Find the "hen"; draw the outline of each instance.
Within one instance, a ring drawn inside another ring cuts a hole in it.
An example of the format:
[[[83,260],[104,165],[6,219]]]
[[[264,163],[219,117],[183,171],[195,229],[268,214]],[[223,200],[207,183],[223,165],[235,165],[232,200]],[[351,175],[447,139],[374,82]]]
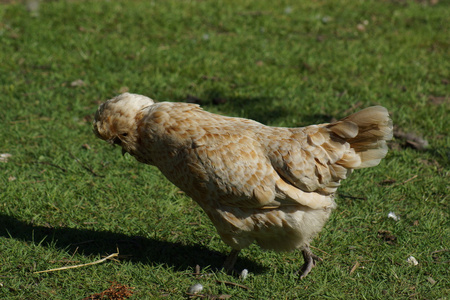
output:
[[[156,166],[168,179],[198,203],[210,218],[224,242],[233,249],[223,265],[226,270],[232,270],[240,250],[255,242],[262,248],[278,251],[301,250],[305,261],[300,271],[301,279],[308,274],[319,258],[310,251],[309,244],[317,233],[321,230],[336,205],[334,197],[341,180],[347,178],[353,169],[377,166],[388,151],[386,141],[392,139],[392,122],[386,109],[380,106],[369,107],[334,123],[295,128],[269,127],[252,120],[222,116],[204,111],[196,104],[162,102],[156,103],[150,98],[136,94],[124,93],[100,105],[94,119],[94,132],[99,138],[122,147],[122,154],[129,153],[140,162]]]

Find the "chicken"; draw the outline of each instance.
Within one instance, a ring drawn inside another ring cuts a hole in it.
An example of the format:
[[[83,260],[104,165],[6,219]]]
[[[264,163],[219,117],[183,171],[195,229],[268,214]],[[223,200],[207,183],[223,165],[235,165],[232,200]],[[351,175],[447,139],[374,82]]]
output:
[[[299,272],[301,278],[305,277],[320,258],[311,252],[309,245],[313,238],[320,232],[336,205],[334,197],[341,180],[346,179],[353,170],[378,165],[388,150],[386,141],[392,139],[392,122],[385,107],[377,106],[367,108],[336,122],[297,128],[269,127],[252,120],[222,116],[204,111],[196,104],[165,102],[156,103],[151,99],[141,95],[124,93],[100,105],[93,124],[96,136],[110,143],[121,146],[123,154],[128,153],[140,162],[155,166],[173,183],[199,204],[213,223],[222,239],[232,250],[223,267],[228,271],[232,270],[240,250],[255,242],[263,249],[282,251],[301,250],[305,261]]]

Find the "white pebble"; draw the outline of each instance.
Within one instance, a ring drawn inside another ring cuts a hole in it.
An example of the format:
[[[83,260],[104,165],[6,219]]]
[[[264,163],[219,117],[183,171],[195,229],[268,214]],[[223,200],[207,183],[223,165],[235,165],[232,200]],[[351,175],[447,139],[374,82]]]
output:
[[[323,24],[324,22],[325,24],[330,22],[331,20],[332,19],[328,16],[324,16],[324,18],[323,16],[321,20]]]
[[[70,86],[73,87],[78,87],[87,85],[85,83],[82,79],[78,79],[76,80],[71,82]]]
[[[193,294],[195,294],[201,291],[202,291],[203,287],[200,283],[197,283],[193,285],[188,289],[188,293]]]
[[[399,218],[394,212],[389,212],[388,214],[388,218],[392,218],[393,220],[398,221],[400,220],[400,216]]]
[[[411,256],[409,256],[407,260],[408,263],[415,266],[419,264],[415,257]]]
[[[248,271],[247,269],[243,269],[240,274],[240,277],[242,281],[245,280],[248,275]]]
[[[6,162],[4,163],[8,162],[8,158],[12,157],[12,155],[8,153],[1,153],[0,156],[0,162]]]

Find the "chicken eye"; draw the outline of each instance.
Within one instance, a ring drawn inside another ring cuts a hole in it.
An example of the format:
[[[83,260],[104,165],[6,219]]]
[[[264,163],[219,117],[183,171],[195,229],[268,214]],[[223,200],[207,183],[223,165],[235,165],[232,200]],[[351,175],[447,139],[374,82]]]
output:
[[[119,137],[115,137],[113,140],[113,144],[116,145],[122,146],[121,145],[122,142]]]

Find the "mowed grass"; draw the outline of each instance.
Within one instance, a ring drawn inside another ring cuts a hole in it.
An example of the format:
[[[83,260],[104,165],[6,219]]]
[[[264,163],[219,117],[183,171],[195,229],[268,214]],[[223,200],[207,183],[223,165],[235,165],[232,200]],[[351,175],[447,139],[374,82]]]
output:
[[[449,207],[450,11],[448,1],[279,1],[167,1],[43,1],[37,11],[28,11],[23,4],[0,4],[0,152],[12,155],[0,164],[0,299],[81,299],[106,290],[113,282],[133,288],[133,299],[184,299],[191,284],[200,283],[205,287],[199,294],[207,297],[231,295],[235,299],[450,299],[449,251],[450,245]],[[239,270],[248,269],[250,274],[244,282],[219,270],[229,249],[220,239],[206,216],[197,205],[166,180],[155,167],[143,165],[93,136],[91,123],[98,104],[124,91],[144,94],[161,101],[195,101],[210,111],[226,115],[251,118],[272,126],[299,126],[330,121],[371,105],[382,105],[388,108],[399,131],[412,133],[409,138],[422,137],[430,143],[424,152],[408,146],[408,142],[399,138],[391,143],[392,150],[378,167],[354,172],[341,186],[337,200],[339,206],[323,230],[313,242],[313,251],[325,259],[301,282],[294,274],[303,262],[300,252],[286,253],[265,252],[254,245],[242,252],[237,264]],[[119,250],[119,259],[79,268],[39,274],[33,272],[96,261]],[[418,266],[407,263],[408,256],[416,257]],[[387,217],[391,211],[400,217],[399,222]],[[196,265],[200,265],[203,276],[194,275]]]

